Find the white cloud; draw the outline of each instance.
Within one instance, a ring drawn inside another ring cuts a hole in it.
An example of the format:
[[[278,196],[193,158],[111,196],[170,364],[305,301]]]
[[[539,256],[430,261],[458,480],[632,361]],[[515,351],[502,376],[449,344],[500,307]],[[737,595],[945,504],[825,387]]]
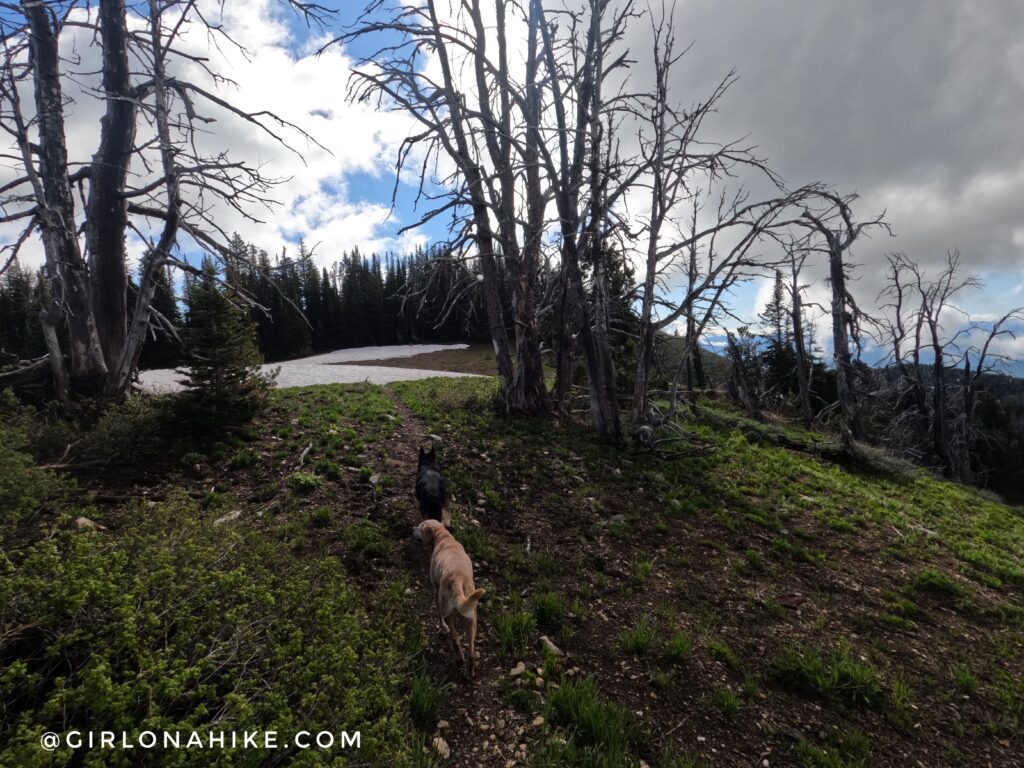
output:
[[[189,64],[179,73],[246,111],[269,110],[309,133],[322,147],[305,139],[297,130],[274,127],[297,152],[291,151],[254,126],[214,106],[202,108],[214,120],[197,139],[198,148],[209,155],[227,150],[230,158],[258,166],[267,177],[284,179],[269,195],[280,204],[250,211],[261,221],[253,223],[223,203],[212,206],[217,225],[226,232],[238,231],[245,239],[274,254],[302,235],[312,244],[319,243],[317,262],[327,264],[355,245],[367,253],[422,243],[426,237],[412,232],[398,239],[391,234],[404,222],[393,216],[386,201],[390,193],[396,147],[408,134],[412,123],[404,114],[377,111],[372,105],[347,103],[345,93],[351,58],[337,45],[318,56],[292,38],[276,4],[269,0],[223,4],[210,0],[204,10],[208,19],[222,22],[226,33],[248,50],[248,56],[224,39],[211,46],[211,37],[197,26],[181,37],[179,44],[184,51],[208,57],[210,67],[235,81],[216,85],[196,64]],[[97,82],[94,77],[64,77],[65,94],[73,100],[67,111],[68,148],[71,161],[88,162],[97,147],[103,103],[86,87]],[[83,59],[74,69],[82,72],[95,71],[99,53],[86,30],[70,29],[61,42],[68,52],[73,48]],[[352,199],[347,180],[356,172],[380,181],[371,201]],[[43,260],[37,243],[23,251],[23,261],[34,266]],[[5,242],[17,232],[11,225],[0,230]],[[1,168],[0,182],[14,174],[15,169]],[[142,165],[136,161],[131,172],[146,175]],[[139,239],[130,237],[129,248],[139,249]],[[25,93],[26,108],[31,104],[30,92]],[[140,138],[149,129],[140,126]]]

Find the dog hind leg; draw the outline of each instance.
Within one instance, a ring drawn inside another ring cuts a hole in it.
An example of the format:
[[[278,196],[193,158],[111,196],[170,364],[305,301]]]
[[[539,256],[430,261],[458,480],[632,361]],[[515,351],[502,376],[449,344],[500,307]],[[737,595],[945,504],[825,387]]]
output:
[[[469,637],[469,646],[468,669],[470,679],[475,678],[475,671],[476,661],[479,655],[475,648],[475,643],[477,631],[477,618],[475,612],[470,620]]]
[[[465,663],[466,659],[461,643],[456,624],[456,612],[453,612],[448,619],[448,625],[450,629],[450,634],[454,646],[460,657],[460,660]]]
[[[446,621],[444,610],[442,595],[441,591],[439,589],[437,596],[437,606],[441,632],[444,634],[449,634],[449,627]]]

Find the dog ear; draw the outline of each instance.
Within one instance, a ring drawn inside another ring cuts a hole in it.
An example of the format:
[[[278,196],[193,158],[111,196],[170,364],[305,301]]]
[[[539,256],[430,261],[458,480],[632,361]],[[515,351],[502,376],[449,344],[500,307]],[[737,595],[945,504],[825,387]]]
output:
[[[419,447],[418,461],[421,465],[423,463],[426,457],[426,454],[421,444]]]
[[[427,459],[432,463],[436,463],[436,452],[435,448],[432,443],[430,449]]]
[[[418,526],[420,534],[419,538],[421,539],[426,547],[432,551],[434,544],[435,533],[434,526],[429,524],[431,521],[425,521]]]

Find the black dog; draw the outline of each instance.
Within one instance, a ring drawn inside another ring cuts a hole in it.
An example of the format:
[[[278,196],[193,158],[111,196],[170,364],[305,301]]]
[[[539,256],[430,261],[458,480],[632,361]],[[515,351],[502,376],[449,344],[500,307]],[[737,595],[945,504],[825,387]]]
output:
[[[446,502],[446,484],[436,457],[435,449],[432,444],[429,453],[424,452],[423,447],[419,448],[418,466],[415,485],[415,495],[418,500],[421,514],[424,519],[433,519],[443,523],[443,509]]]

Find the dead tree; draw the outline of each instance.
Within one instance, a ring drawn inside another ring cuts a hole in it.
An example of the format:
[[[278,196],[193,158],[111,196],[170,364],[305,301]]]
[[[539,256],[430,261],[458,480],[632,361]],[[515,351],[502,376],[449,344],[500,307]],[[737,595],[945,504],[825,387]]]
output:
[[[608,76],[626,64],[625,53],[611,54],[624,35],[629,20],[635,16],[631,2],[606,15],[608,3],[595,0],[588,1],[586,13],[570,13],[566,40],[555,39],[556,27],[545,20],[540,0],[531,0],[531,25],[538,24],[542,35],[555,132],[554,146],[549,150],[543,147],[540,156],[551,188],[558,217],[562,279],[559,340],[556,358],[555,400],[564,411],[571,381],[574,339],[578,332],[587,367],[591,415],[597,434],[610,443],[621,441],[621,422],[616,396],[616,375],[611,342],[607,239],[613,227],[611,219],[612,208],[625,192],[635,174],[610,184],[613,166],[613,143],[614,113],[608,111],[605,92]],[[588,304],[582,263],[589,263],[592,271],[593,311]]]
[[[1013,331],[1008,327],[1011,322],[1021,322],[1024,318],[1024,307],[1017,307],[1004,314],[990,325],[980,346],[967,348],[964,353],[964,365],[962,383],[961,412],[957,420],[958,427],[955,431],[950,453],[956,456],[956,466],[958,470],[958,478],[961,482],[974,483],[977,479],[973,469],[975,448],[979,437],[976,427],[976,410],[979,394],[983,386],[984,376],[994,370],[991,360],[995,358],[1002,359],[1001,355],[993,355],[991,348],[993,341],[1002,336],[1016,337]],[[975,353],[976,359],[972,372],[971,359],[971,352]]]
[[[381,0],[370,1],[352,30],[336,38],[331,44],[381,37],[381,47],[352,70],[349,98],[375,101],[380,107],[403,110],[417,122],[421,130],[406,139],[399,152],[395,170],[400,174],[419,151],[421,190],[434,182],[445,191],[421,195],[431,206],[413,226],[418,226],[444,215],[452,216],[450,251],[479,264],[484,301],[506,408],[511,413],[527,415],[547,412],[548,401],[541,362],[534,293],[541,256],[535,179],[524,172],[525,159],[536,149],[539,104],[511,67],[506,30],[508,8],[521,9],[501,0],[495,4],[496,16],[492,27],[479,0],[445,8],[433,0],[419,6],[392,7]],[[507,318],[500,291],[506,269],[513,287],[512,318]],[[423,55],[435,56],[441,73],[438,82],[419,66]],[[454,167],[454,175],[434,179],[432,169],[439,160]],[[536,33],[532,31],[527,69],[537,71]],[[531,196],[526,212],[519,204],[526,188]],[[516,332],[514,350],[507,331],[510,320]]]
[[[740,403],[746,413],[754,417],[761,417],[761,389],[751,381],[748,368],[747,361],[732,331],[726,330],[727,343],[726,347],[730,365],[730,387],[734,399]]]
[[[975,414],[978,397],[987,374],[993,370],[993,361],[1001,358],[992,351],[992,343],[1001,336],[1013,336],[1012,323],[1021,318],[1022,308],[1013,309],[990,324],[973,321],[955,306],[955,298],[961,291],[981,287],[977,277],[962,275],[958,251],[948,253],[944,268],[933,278],[906,254],[896,253],[889,256],[888,282],[881,295],[889,298],[883,308],[888,314],[879,323],[891,347],[891,357],[898,373],[891,397],[893,413],[888,420],[886,440],[917,458],[923,456],[917,446],[931,447],[923,455],[931,456],[944,475],[965,482],[975,482],[974,462],[977,434]],[[980,333],[981,342],[964,347],[961,340]],[[949,380],[949,375],[958,369],[962,371],[954,383]],[[951,311],[962,316],[952,323],[947,319]],[[930,366],[921,361],[930,356]]]
[[[809,429],[813,426],[814,418],[811,402],[810,377],[811,367],[805,335],[803,291],[806,286],[801,284],[800,275],[808,254],[807,248],[791,243],[786,248],[789,259],[790,275],[788,290],[790,298],[790,317],[795,356],[801,418],[805,428]]]
[[[181,233],[202,249],[217,256],[228,255],[227,238],[214,219],[213,205],[227,205],[256,221],[252,208],[266,208],[274,181],[246,162],[232,159],[226,150],[209,155],[197,148],[196,137],[205,125],[224,115],[246,122],[284,144],[286,130],[312,141],[306,133],[268,111],[249,112],[236,107],[216,93],[217,84],[230,81],[224,74],[213,70],[207,57],[191,53],[180,43],[185,30],[199,26],[216,42],[237,47],[217,21],[198,10],[196,0],[151,1],[129,6],[122,0],[103,0],[91,9],[72,2],[0,2],[7,15],[1,23],[4,57],[0,67],[0,111],[20,174],[0,188],[0,200],[5,220],[23,220],[25,226],[13,242],[0,245],[10,262],[36,232],[43,243],[49,297],[41,315],[54,390],[59,400],[90,393],[118,399],[128,393],[145,336],[151,325],[151,303],[159,274],[169,264],[188,270],[195,269],[172,254]],[[65,117],[69,102],[63,86],[72,79],[105,103],[98,148],[88,162],[68,157]],[[127,257],[124,240],[131,231],[147,241],[140,286],[134,307],[127,306]],[[80,29],[87,44],[100,47],[100,73],[80,72],[62,55],[62,46],[73,45]],[[324,19],[321,5],[296,1],[289,3],[312,20]],[[205,73],[206,82],[177,76],[188,64]],[[20,85],[31,85],[35,103],[30,107],[21,102]],[[70,345],[63,350],[58,329],[65,328]],[[160,233],[153,239],[145,235],[154,225]]]
[[[638,230],[629,234],[641,242],[644,279],[638,290],[640,322],[631,416],[634,435],[658,425],[670,416],[653,414],[649,403],[650,374],[658,335],[683,318],[687,327],[685,346],[673,384],[669,414],[675,414],[679,378],[694,355],[699,355],[698,340],[718,308],[724,292],[738,280],[749,275],[760,261],[752,250],[774,231],[787,227],[787,215],[818,189],[817,184],[789,192],[753,148],[736,141],[722,145],[707,144],[700,134],[706,117],[714,112],[736,77],[730,73],[706,99],[686,109],[676,103],[670,88],[672,70],[685,52],[676,51],[671,10],[659,19],[651,16],[655,81],[650,91],[633,97],[629,108],[640,139],[640,157],[636,165],[636,186],[648,194]],[[722,184],[743,167],[769,179],[779,190],[778,197],[752,202],[744,190],[729,195]],[[665,301],[665,280],[683,268],[687,276],[687,290],[681,301]],[[699,212],[711,213],[711,224],[697,222]],[[718,239],[732,237],[731,247],[718,248]]]
[[[802,216],[802,225],[814,231],[822,238],[829,262],[829,278],[832,296],[831,307],[832,331],[837,384],[838,402],[841,417],[840,430],[841,445],[845,451],[852,451],[854,440],[863,440],[865,436],[860,410],[857,372],[853,362],[851,343],[859,344],[861,321],[864,316],[847,287],[847,273],[851,266],[847,257],[852,245],[866,229],[878,226],[888,228],[881,216],[858,224],[853,219],[851,205],[857,199],[856,195],[840,196],[830,192],[824,192],[819,196],[825,205],[824,210],[805,209]]]

